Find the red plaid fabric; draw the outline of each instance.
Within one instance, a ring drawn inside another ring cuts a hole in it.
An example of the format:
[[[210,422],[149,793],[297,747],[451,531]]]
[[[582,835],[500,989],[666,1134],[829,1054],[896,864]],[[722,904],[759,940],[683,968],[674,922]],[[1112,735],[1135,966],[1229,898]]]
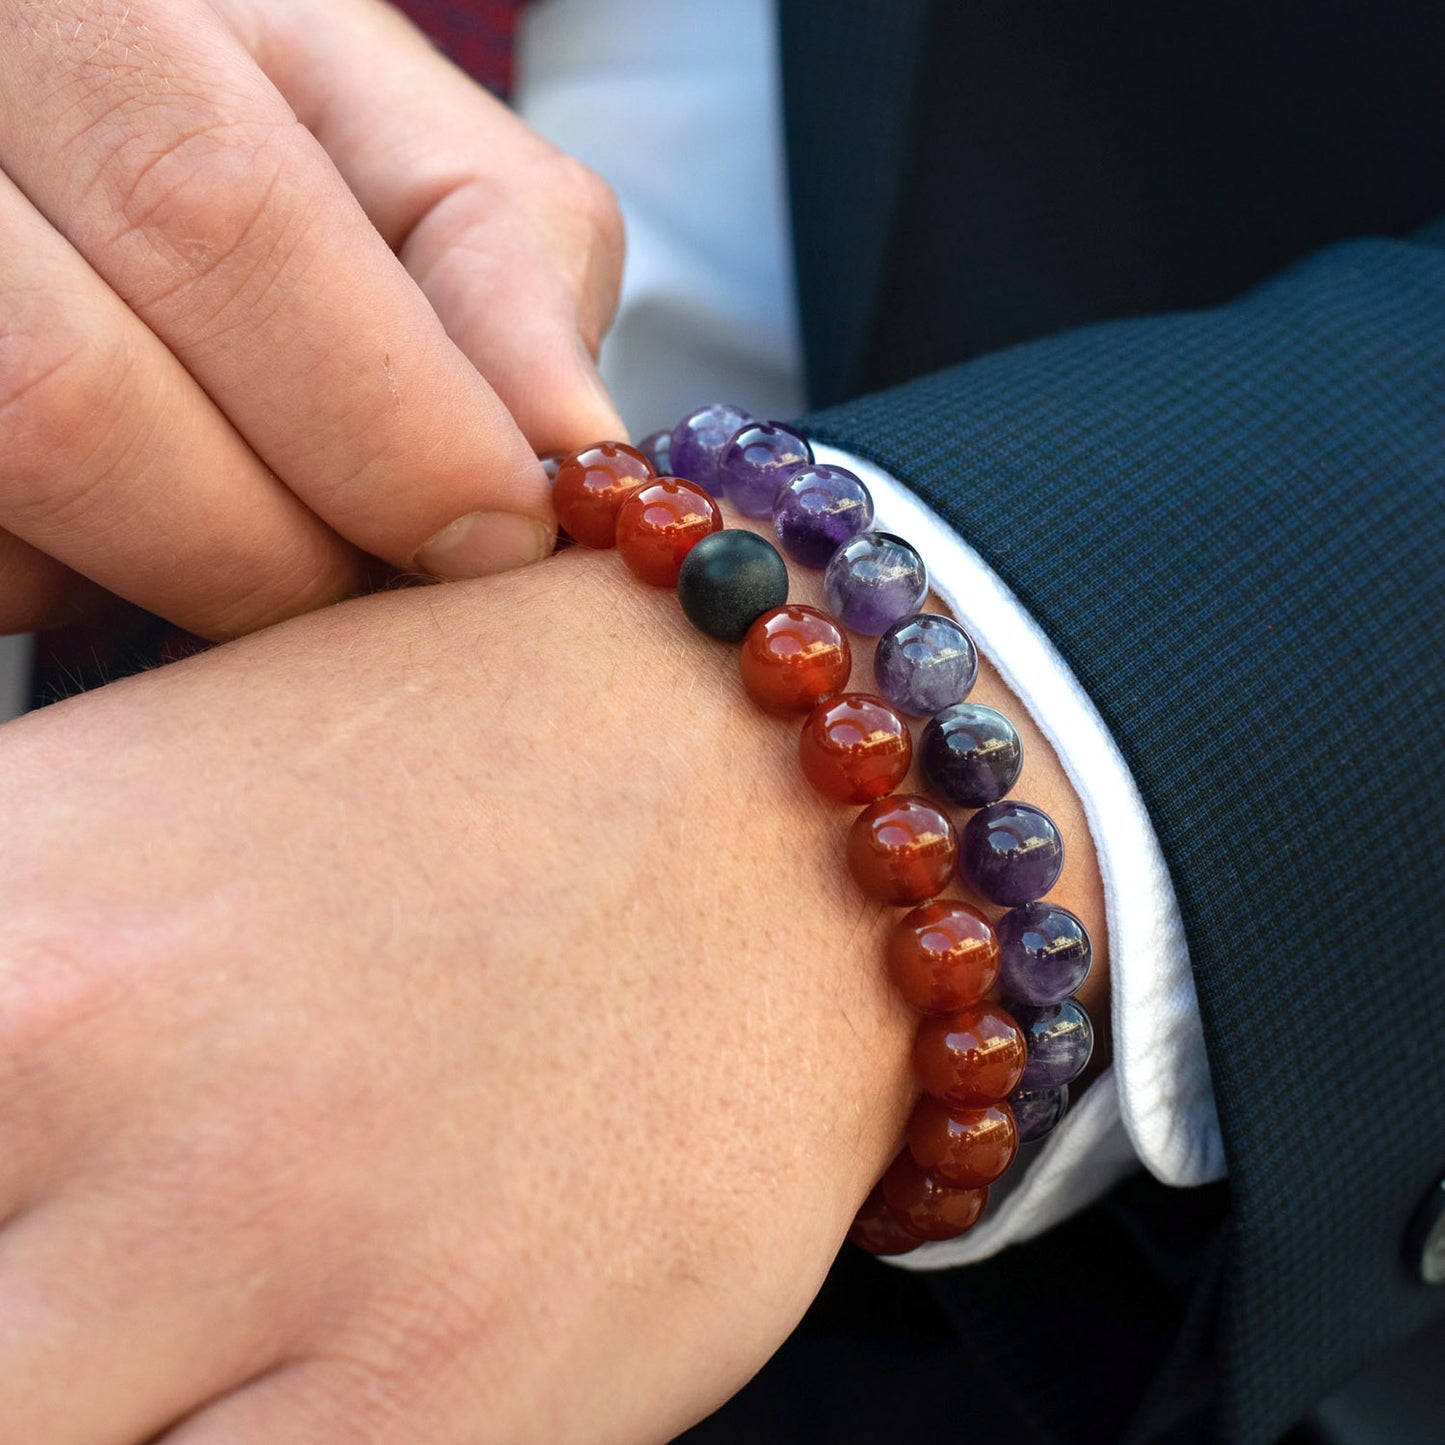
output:
[[[517,13],[526,0],[391,0],[442,47],[454,61],[494,93],[505,99],[511,92],[513,73],[514,40]]]

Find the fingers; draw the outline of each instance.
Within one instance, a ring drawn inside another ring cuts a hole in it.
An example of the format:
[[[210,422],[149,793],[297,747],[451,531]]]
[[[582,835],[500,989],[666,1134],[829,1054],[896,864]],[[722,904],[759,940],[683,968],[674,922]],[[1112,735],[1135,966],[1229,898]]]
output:
[[[104,590],[13,535],[0,530],[0,636],[70,625],[101,609],[109,596]],[[0,442],[0,458],[4,443]]]
[[[38,7],[7,2],[17,12],[0,59],[0,165],[203,387],[257,454],[311,510],[357,547],[406,567],[429,539],[464,516],[508,512],[528,519],[498,533],[494,548],[508,564],[549,550],[553,531],[544,478],[530,448],[495,395],[448,338],[431,307],[369,222],[330,160],[209,5],[197,0],[133,0],[125,5],[64,0]],[[465,549],[470,571],[496,570],[484,520]]]

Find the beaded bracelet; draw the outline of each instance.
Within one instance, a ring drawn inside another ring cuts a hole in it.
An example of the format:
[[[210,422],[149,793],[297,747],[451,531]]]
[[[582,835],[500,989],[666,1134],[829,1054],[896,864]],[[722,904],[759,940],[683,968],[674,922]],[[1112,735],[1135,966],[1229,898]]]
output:
[[[558,523],[573,540],[593,549],[615,547],[640,581],[676,591],[685,614],[704,634],[740,645],[743,687],[761,709],[783,718],[803,717],[797,751],[805,777],[828,799],[863,806],[848,830],[846,857],[851,874],[869,897],[909,910],[894,925],[885,950],[889,975],[902,997],[922,1015],[911,1056],[922,1094],[907,1124],[905,1145],[861,1207],[847,1237],[872,1254],[897,1254],[968,1231],[983,1214],[989,1186],[1009,1168],[1021,1143],[1042,1139],[1068,1107],[1068,1089],[1093,1052],[1093,1026],[1074,994],[1090,971],[1091,943],[1083,923],[1067,909],[1041,901],[1062,872],[1064,841],[1042,809],[1006,798],[1023,766],[1020,735],[998,710],[965,701],[978,675],[978,654],[967,632],[951,618],[922,612],[929,584],[922,560],[909,542],[873,528],[874,506],[865,483],[845,468],[817,464],[808,440],[784,424],[758,421],[739,408],[713,403],[638,445],[601,442],[550,464]],[[780,549],[800,565],[824,570],[823,587],[832,613],[788,601],[788,570],[779,549],[749,530],[724,528],[718,497],[752,519],[771,517]],[[847,631],[877,638],[874,670],[881,695],[845,692],[853,657]],[[920,766],[934,796],[898,792],[915,755],[907,717],[927,718],[918,747]],[[994,921],[971,903],[939,896],[956,876],[1003,913]],[[945,809],[973,811],[960,833]]]

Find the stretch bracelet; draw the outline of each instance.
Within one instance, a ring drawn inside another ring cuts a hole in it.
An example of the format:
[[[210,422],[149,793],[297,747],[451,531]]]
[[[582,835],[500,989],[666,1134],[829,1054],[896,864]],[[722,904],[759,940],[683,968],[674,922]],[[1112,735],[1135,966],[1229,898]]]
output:
[[[869,1253],[898,1254],[964,1233],[982,1217],[990,1187],[1012,1164],[1021,1143],[1042,1139],[1068,1108],[1069,1087],[1092,1055],[1094,1029],[1076,994],[1091,968],[1091,944],[1085,925],[1067,909],[1042,901],[1061,874],[1065,847],[1057,825],[1038,807],[1008,798],[1024,761],[1019,733],[998,710],[966,701],[979,671],[974,642],[954,619],[921,611],[930,588],[923,561],[908,541],[873,528],[875,508],[865,483],[845,468],[818,464],[806,438],[784,424],[758,421],[739,408],[713,403],[638,445],[605,441],[548,462],[558,522],[571,539],[589,548],[616,548],[634,576],[658,588],[674,588],[688,620],[711,637],[739,644],[744,689],[763,711],[802,722],[796,745],[803,773],[830,801],[862,806],[847,831],[846,864],[864,894],[907,911],[891,927],[885,958],[894,988],[921,1015],[911,1058],[921,1095],[906,1126],[906,1143],[860,1209],[847,1237]],[[807,568],[822,569],[828,611],[787,601],[790,577],[782,553]],[[875,638],[876,694],[846,691],[853,659],[849,633]],[[778,547],[747,529],[723,527],[722,498],[748,518],[771,518]],[[898,792],[915,758],[908,718],[926,718],[916,753],[930,792]],[[989,907],[940,896],[958,878]],[[960,829],[949,809],[972,813]]]

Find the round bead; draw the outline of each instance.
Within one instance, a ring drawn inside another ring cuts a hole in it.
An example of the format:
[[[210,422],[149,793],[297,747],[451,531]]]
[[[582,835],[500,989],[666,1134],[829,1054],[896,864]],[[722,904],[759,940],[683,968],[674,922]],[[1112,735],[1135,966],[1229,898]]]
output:
[[[960,1189],[949,1186],[936,1176],[927,1172],[905,1151],[896,1158],[884,1175],[879,1186],[884,1200],[901,1228],[926,1242],[954,1238],[970,1229],[982,1215],[988,1196],[987,1188]]]
[[[1058,1087],[1033,1090],[1020,1088],[1011,1095],[1008,1102],[1014,1113],[1018,1129],[1020,1143],[1034,1142],[1046,1136],[1059,1123],[1067,1109],[1069,1092],[1066,1084]]]
[[[1025,803],[1006,801],[991,804],[973,815],[964,828],[960,850],[960,874],[973,889],[994,904],[1010,907],[1037,900],[1051,889],[1062,871],[1064,856],[1063,840],[1055,824],[1041,809]]]
[[[936,614],[920,613],[894,624],[879,640],[875,653],[875,674],[881,694],[903,713],[927,717],[962,701],[973,687],[978,668],[977,652],[967,632],[953,619]]]
[[[940,797],[963,808],[981,808],[1002,798],[1014,784],[1022,767],[1022,747],[1017,731],[1003,713],[980,704],[960,703],[945,708],[925,726],[920,742],[920,761],[930,785]]]
[[[915,795],[895,794],[875,800],[858,815],[850,830],[847,848],[848,867],[858,885],[871,897],[889,904],[917,904],[933,897],[946,886],[956,865],[957,837],[951,821],[930,799]]]
[[[1025,1036],[1010,1014],[996,1004],[982,1003],[949,1015],[924,1018],[916,1036],[912,1062],[924,1091],[955,1105],[981,1105],[1006,1099],[1020,1084],[1026,1064]]]
[[[689,550],[678,574],[678,594],[684,613],[697,628],[710,636],[729,642],[740,641],[756,618],[786,602],[788,586],[787,567],[777,550],[766,540],[750,532],[737,529],[724,529],[704,537]]]
[[[671,463],[671,446],[672,432],[668,430],[660,430],[650,434],[637,444],[637,448],[646,456],[659,476],[670,476],[674,475]]]
[[[739,429],[722,450],[718,460],[717,472],[723,495],[743,515],[753,518],[771,517],[775,500],[784,484],[798,469],[811,463],[814,458],[810,445],[801,434],[779,422],[752,422]]]
[[[750,414],[738,407],[722,403],[713,403],[691,412],[678,423],[671,433],[670,458],[673,473],[701,486],[715,496],[722,495],[718,472],[718,461],[723,449],[736,432],[753,420]]]
[[[745,688],[754,701],[766,711],[781,716],[805,712],[845,688],[851,669],[851,646],[841,628],[823,612],[804,605],[792,604],[765,613],[749,627],[739,654],[740,670]]]
[[[1092,1054],[1094,1038],[1092,1023],[1086,1011],[1074,998],[1057,1003],[1039,1006],[1021,1004],[1013,1005],[1016,1020],[1027,1041],[1028,1062],[1020,1083],[1021,1088],[1032,1090],[1056,1087],[1071,1082],[1085,1068]]]
[[[553,486],[553,501],[559,523],[574,540],[590,548],[603,549],[615,546],[617,515],[623,501],[636,486],[655,477],[651,465],[641,452],[624,443],[602,442],[573,453],[561,462]]]
[[[678,478],[660,478],[635,489],[625,498],[618,512],[615,543],[627,567],[641,580],[657,587],[675,587],[683,560],[698,540],[722,529],[722,516],[717,504],[702,488]]]
[[[884,1200],[880,1188],[876,1185],[859,1210],[847,1235],[848,1241],[869,1253],[876,1255],[899,1255],[918,1248],[921,1240],[903,1229]]]
[[[812,568],[825,568],[840,545],[872,527],[874,516],[873,500],[865,484],[846,468],[815,464],[801,467],[786,480],[776,496],[772,512],[775,532],[785,553],[799,563]]]
[[[1031,903],[1011,910],[999,919],[996,926],[1001,956],[1000,986],[1006,995],[1021,1002],[1038,1005],[1059,1002],[1076,992],[1087,976],[1091,965],[1091,940],[1082,922],[1070,911],[1049,903]]]
[[[1018,1152],[1019,1132],[1013,1113],[1006,1103],[967,1107],[949,1106],[927,1095],[919,1101],[906,1129],[909,1152],[922,1169],[956,1188],[978,1188],[992,1183],[1008,1170]]]
[[[980,1001],[993,986],[999,971],[999,946],[988,920],[974,907],[952,900],[938,900],[913,909],[898,922],[888,940],[887,959],[892,982],[907,1002],[925,1013],[953,1013]]]
[[[800,734],[799,753],[804,774],[822,795],[842,802],[867,803],[890,792],[902,781],[911,763],[912,738],[902,718],[882,700],[869,694],[846,693],[818,704],[805,720]]]
[[[823,582],[830,607],[844,625],[863,634],[880,635],[896,622],[918,612],[928,592],[927,574],[920,557],[909,543],[887,532],[864,532],[841,545],[829,561]]]

